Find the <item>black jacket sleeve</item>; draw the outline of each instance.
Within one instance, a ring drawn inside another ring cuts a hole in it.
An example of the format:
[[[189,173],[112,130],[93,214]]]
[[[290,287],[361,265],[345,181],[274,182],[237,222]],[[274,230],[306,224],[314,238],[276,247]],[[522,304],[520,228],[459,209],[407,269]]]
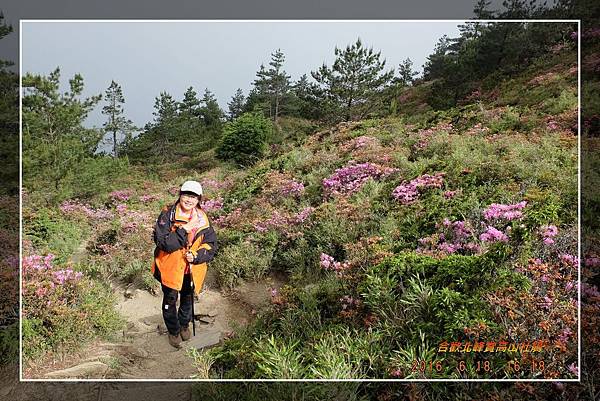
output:
[[[204,244],[208,244],[211,248],[210,250],[202,249],[199,250],[192,264],[199,264],[209,262],[213,259],[215,254],[217,250],[217,241],[216,234],[212,226],[210,226],[202,231],[201,234],[204,235],[203,242]]]
[[[175,231],[171,231],[172,224],[171,224],[168,211],[164,211],[159,216],[154,228],[153,238],[157,247],[162,250],[169,253],[185,247],[187,244],[187,233],[183,228],[179,227]]]

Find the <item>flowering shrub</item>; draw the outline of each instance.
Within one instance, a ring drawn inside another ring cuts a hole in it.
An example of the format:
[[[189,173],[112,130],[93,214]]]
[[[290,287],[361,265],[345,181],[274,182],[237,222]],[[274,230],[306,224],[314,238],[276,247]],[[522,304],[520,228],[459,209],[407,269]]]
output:
[[[320,258],[320,266],[326,270],[335,272],[336,276],[341,277],[350,267],[350,263],[346,261],[344,262],[335,261],[333,257],[324,253],[321,253]]]
[[[367,135],[364,135],[357,137],[350,140],[346,143],[340,147],[340,150],[346,152],[360,149],[365,148],[378,143],[378,139]]]
[[[109,196],[113,201],[114,202],[124,202],[130,199],[134,192],[130,189],[122,189],[124,190],[119,190],[111,192]]]
[[[448,190],[443,193],[443,195],[446,199],[450,199],[456,196],[458,192],[459,191],[454,191]]]
[[[52,348],[76,344],[98,334],[106,334],[117,328],[121,324],[113,308],[111,299],[107,292],[88,280],[84,280],[83,273],[75,271],[70,267],[60,268],[53,264],[54,254],[25,256],[22,263],[23,285],[23,308],[22,312],[23,322],[23,351],[26,358],[38,355]]]
[[[314,212],[315,208],[313,207],[305,207],[304,209],[299,212],[294,216],[293,216],[291,221],[296,224],[299,224],[305,222],[310,215]]]
[[[150,194],[148,195],[143,195],[139,196],[139,201],[143,203],[149,203],[157,200],[161,198],[157,195],[154,195]]]
[[[489,221],[492,220],[504,220],[511,221],[517,219],[521,219],[523,216],[522,209],[527,205],[527,201],[523,201],[516,204],[508,205],[492,203],[483,213],[485,219]]]
[[[117,204],[115,208],[117,212],[119,215],[123,215],[127,210],[127,205],[125,204]]]
[[[550,120],[547,124],[546,128],[553,131],[559,129],[559,127],[557,123],[553,120]]]
[[[113,217],[112,211],[105,209],[95,209],[86,204],[81,203],[78,201],[71,200],[67,200],[62,203],[59,208],[64,214],[71,215],[82,214],[89,218],[94,219],[109,219]]]
[[[509,288],[499,290],[488,296],[488,300],[495,308],[496,314],[502,323],[509,338],[522,339],[544,338],[549,341],[546,353],[546,365],[543,374],[544,378],[568,377],[569,373],[573,374],[573,368],[569,368],[571,355],[576,354],[577,344],[577,293],[575,286],[577,275],[576,269],[551,263],[545,263],[538,259],[530,259],[527,265],[516,268],[531,281],[531,288],[527,291],[518,292],[518,296]]]
[[[446,255],[455,253],[468,254],[479,254],[482,250],[481,246],[475,242],[475,234],[470,222],[461,221],[451,221],[446,218],[441,225],[435,225],[441,232],[419,239],[419,246],[416,252],[434,255],[439,254]]]
[[[219,198],[207,200],[201,202],[200,206],[204,211],[209,213],[214,211],[221,210],[223,207],[223,198],[219,197]]]
[[[508,242],[508,237],[506,234],[492,226],[488,226],[485,232],[482,233],[479,237],[481,241],[486,242],[498,242],[496,241],[504,242]]]
[[[280,191],[281,195],[284,196],[293,196],[297,197],[303,194],[304,190],[304,186],[302,183],[294,181],[295,180],[289,180],[281,186]]]
[[[358,191],[367,180],[371,178],[376,179],[384,178],[396,171],[396,169],[384,167],[369,162],[357,164],[351,161],[348,165],[342,168],[336,169],[332,176],[323,180],[323,185],[326,196],[343,195],[349,195]]]
[[[305,188],[303,183],[295,180],[288,174],[274,172],[267,175],[263,191],[264,195],[268,199],[270,203],[275,204],[279,203],[286,198],[290,198],[290,197],[298,199],[304,194]]]
[[[275,210],[268,219],[257,222],[254,225],[255,230],[259,232],[263,233],[267,231],[271,228],[279,229],[287,226],[288,222],[288,217],[284,215],[279,211]]]
[[[480,123],[475,124],[475,125],[464,132],[464,135],[473,136],[486,136],[488,135],[490,131],[489,127],[485,126],[484,126]]]
[[[231,180],[227,179],[222,181],[220,181],[213,179],[208,178],[201,180],[202,187],[206,187],[211,188],[215,190],[220,190],[228,188],[232,185]]]
[[[558,230],[556,226],[552,225],[541,226],[540,230],[543,237],[543,243],[547,245],[555,244],[554,243],[554,237],[558,234]]]
[[[230,213],[218,217],[213,220],[214,224],[223,228],[228,227],[233,227],[237,225],[241,222],[242,216],[242,208],[237,208]]]
[[[306,222],[309,217],[315,210],[313,207],[306,207],[296,214],[290,214],[282,212],[276,209],[271,212],[268,218],[259,220],[254,222],[253,226],[256,231],[260,233],[264,233],[272,229],[278,231],[289,238],[294,237],[301,236],[301,233],[294,229],[295,226]]]
[[[432,188],[442,188],[444,173],[437,173],[433,175],[425,174],[414,179],[409,182],[404,182],[393,190],[392,195],[394,199],[405,205],[412,203],[419,197],[419,189]]]

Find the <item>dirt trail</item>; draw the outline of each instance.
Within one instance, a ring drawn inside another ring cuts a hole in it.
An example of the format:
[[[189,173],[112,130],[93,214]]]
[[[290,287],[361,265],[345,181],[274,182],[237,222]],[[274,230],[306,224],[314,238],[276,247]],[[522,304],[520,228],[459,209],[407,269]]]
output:
[[[91,344],[81,352],[64,357],[60,360],[44,361],[37,366],[32,363],[24,372],[24,377],[29,378],[59,379],[74,378],[121,379],[189,379],[197,372],[187,351],[190,348],[204,349],[216,345],[233,332],[247,326],[255,311],[268,304],[270,296],[269,288],[279,288],[283,283],[282,277],[268,277],[261,281],[252,283],[244,283],[226,297],[216,287],[214,277],[210,270],[204,288],[194,303],[196,319],[196,334],[179,349],[175,349],[168,343],[166,330],[161,313],[162,294],[155,296],[146,291],[131,288],[115,287],[118,298],[117,309],[126,321],[126,327],[114,342],[96,342]]]

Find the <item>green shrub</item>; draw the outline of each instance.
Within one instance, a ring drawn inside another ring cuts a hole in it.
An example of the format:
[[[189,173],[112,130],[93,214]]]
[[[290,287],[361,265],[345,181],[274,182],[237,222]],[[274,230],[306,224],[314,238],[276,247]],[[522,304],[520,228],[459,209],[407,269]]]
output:
[[[66,262],[78,249],[80,246],[82,238],[86,238],[89,234],[89,227],[84,223],[73,224],[73,222],[65,219],[58,213],[49,209],[42,208],[37,210],[35,214],[24,217],[23,230],[25,238],[31,240],[34,246],[39,252],[44,254],[51,253],[56,256],[55,262],[59,264]]]
[[[375,370],[381,357],[382,350],[381,333],[371,333],[339,326],[334,326],[330,329],[321,333],[310,343],[304,353],[313,357],[309,366],[310,377],[321,379],[356,379],[372,377],[382,377]]]
[[[271,134],[272,128],[270,121],[259,114],[255,114],[245,113],[225,126],[222,140],[217,149],[216,154],[218,158],[225,160],[230,160],[241,165],[249,165],[253,164],[262,157],[266,149],[267,140]]]
[[[57,351],[65,349],[77,350],[87,341],[97,336],[107,337],[122,326],[122,320],[114,308],[114,296],[108,287],[104,287],[95,281],[83,280],[73,283],[57,286],[55,290],[40,296],[33,294],[28,290],[23,297],[24,308],[23,317],[23,352],[26,359],[37,357],[49,351]],[[30,280],[28,284],[35,283]]]
[[[508,107],[505,113],[503,113],[501,117],[489,122],[490,134],[499,133],[504,133],[508,131],[518,131],[521,126],[521,119],[517,109],[512,107]]]
[[[273,255],[274,246],[265,246],[265,244],[259,244],[248,241],[243,241],[236,244],[230,245],[220,250],[218,257],[214,259],[210,267],[216,270],[218,284],[229,289],[234,287],[239,283],[240,279],[257,279],[263,276],[270,268]]]
[[[290,341],[285,337],[278,337],[277,339],[272,335],[267,338],[258,338],[255,342],[253,355],[257,364],[257,370],[256,374],[258,378],[273,379],[300,379],[305,377],[305,369],[303,366],[303,357],[300,348],[300,341]]]
[[[479,256],[468,256],[452,255],[442,259],[411,253],[403,253],[376,266],[367,271],[365,279],[359,286],[359,291],[366,306],[374,313],[381,317],[381,321],[392,322],[390,336],[396,336],[399,332],[406,338],[413,338],[418,331],[427,332],[429,336],[440,340],[451,335],[462,335],[462,329],[480,321],[492,321],[491,310],[481,298],[480,292],[512,280],[511,276],[507,276],[500,273],[502,261],[506,260],[506,249],[502,246],[495,246],[489,253]],[[398,308],[398,303],[402,304],[402,308]],[[497,279],[502,276],[502,280]]]
[[[116,158],[108,156],[99,156],[97,157],[88,159],[75,169],[76,173],[70,176],[66,184],[71,188],[67,197],[72,198],[88,199],[101,194],[110,192],[113,188],[113,183],[123,177],[129,177],[131,173],[128,159],[126,157]]]
[[[19,326],[17,321],[8,326],[3,327],[0,331],[0,364],[5,364],[13,362],[18,358],[19,352]]]
[[[225,211],[229,212],[239,204],[254,196],[258,195],[262,191],[266,174],[271,171],[270,167],[264,163],[260,163],[251,169],[246,174],[225,197]]]
[[[555,96],[547,97],[545,101],[543,102],[542,107],[542,112],[552,115],[557,115],[567,110],[578,108],[577,107],[578,102],[576,90],[570,89],[565,89],[561,91],[559,96]]]

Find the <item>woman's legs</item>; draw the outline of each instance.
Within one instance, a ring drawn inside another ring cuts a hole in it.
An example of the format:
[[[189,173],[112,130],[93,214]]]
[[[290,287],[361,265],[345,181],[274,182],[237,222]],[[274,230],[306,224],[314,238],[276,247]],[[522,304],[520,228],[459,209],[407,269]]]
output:
[[[162,313],[165,324],[169,333],[174,336],[179,336],[180,332],[182,328],[187,328],[193,317],[192,316],[193,291],[191,287],[191,274],[186,274],[184,277],[181,292],[162,285],[163,296],[162,309]],[[179,294],[180,304],[179,309],[177,309],[177,300]]]
[[[178,291],[165,286],[161,284],[163,293],[162,312],[163,318],[166,326],[169,333],[174,336],[178,336],[180,331],[180,327],[179,320],[177,314],[177,305]]]
[[[182,289],[180,293],[180,305],[178,315],[178,320],[180,328],[187,328],[189,324],[193,318],[192,314],[193,292],[191,286],[191,274],[185,274],[183,282]]]

